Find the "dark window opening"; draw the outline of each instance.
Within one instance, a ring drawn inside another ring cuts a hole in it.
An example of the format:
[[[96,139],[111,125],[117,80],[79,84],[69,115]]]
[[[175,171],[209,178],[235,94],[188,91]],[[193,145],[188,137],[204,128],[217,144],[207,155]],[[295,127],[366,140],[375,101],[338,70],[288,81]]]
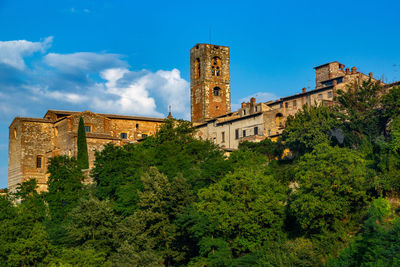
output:
[[[139,129],[139,124],[136,124],[136,129]]]
[[[121,133],[120,135],[121,139],[127,139],[127,133]]]
[[[258,135],[258,127],[254,127],[254,135]]]
[[[235,139],[239,139],[239,129],[236,129],[235,132]]]
[[[295,99],[293,102],[293,106],[296,107],[297,105],[297,101]]]
[[[149,135],[146,134],[142,134],[142,138],[145,138]]]
[[[214,57],[211,62],[212,64],[211,68],[212,76],[220,76],[221,74],[221,59],[218,57]]]
[[[220,96],[221,94],[221,89],[219,87],[215,87],[213,90],[213,95],[216,96]]]
[[[243,137],[246,137],[246,130],[243,130]]]
[[[37,156],[36,161],[36,168],[42,168],[42,156]]]
[[[285,103],[285,108],[288,108],[288,102]]]
[[[283,108],[283,103],[280,103],[280,108]]]
[[[91,131],[91,126],[84,126],[85,128],[85,132],[90,133]]]
[[[198,57],[195,61],[194,72],[195,70],[195,78],[199,78],[200,76],[200,60]]]
[[[225,132],[222,132],[221,136],[222,138],[222,143],[226,142],[225,141]]]

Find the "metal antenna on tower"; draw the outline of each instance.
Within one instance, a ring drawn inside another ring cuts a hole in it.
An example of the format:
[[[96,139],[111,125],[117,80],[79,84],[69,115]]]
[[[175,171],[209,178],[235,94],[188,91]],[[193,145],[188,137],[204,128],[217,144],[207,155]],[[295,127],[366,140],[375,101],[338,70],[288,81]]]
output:
[[[172,118],[171,109],[171,105],[169,105],[168,110],[169,108],[169,113],[167,118]]]

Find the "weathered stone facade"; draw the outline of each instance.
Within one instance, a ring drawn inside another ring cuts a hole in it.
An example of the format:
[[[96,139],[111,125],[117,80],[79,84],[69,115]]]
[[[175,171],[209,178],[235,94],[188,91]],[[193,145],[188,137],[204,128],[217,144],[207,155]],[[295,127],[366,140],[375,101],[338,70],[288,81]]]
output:
[[[16,117],[11,124],[9,128],[9,162],[8,187],[10,191],[14,191],[19,183],[31,178],[36,178],[39,186],[39,191],[43,191],[47,189],[47,164],[50,158],[58,155],[77,156],[77,135],[79,120],[81,116],[84,120],[85,124],[89,158],[89,168],[93,167],[95,156],[95,151],[102,150],[105,144],[112,143],[118,145],[131,142],[136,142],[146,136],[154,134],[163,122],[165,120],[160,118],[141,117],[93,113],[89,111],[79,112],[61,111],[49,110],[43,118],[26,118]]]
[[[198,44],[190,50],[191,80],[191,118],[192,122],[203,122],[206,120],[226,114],[230,112],[230,86],[229,47],[206,44]]]

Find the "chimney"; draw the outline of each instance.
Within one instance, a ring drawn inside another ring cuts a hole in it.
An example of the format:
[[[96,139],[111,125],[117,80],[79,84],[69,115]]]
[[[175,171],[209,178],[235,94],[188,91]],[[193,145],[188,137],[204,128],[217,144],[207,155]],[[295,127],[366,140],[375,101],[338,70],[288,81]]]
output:
[[[356,74],[357,72],[357,68],[355,66],[351,68],[351,74]]]
[[[255,108],[256,100],[253,96],[250,100],[250,114],[253,114],[255,112]]]
[[[345,74],[348,75],[350,74],[349,68],[346,68],[345,70]]]
[[[373,76],[373,73],[371,72],[370,71],[369,76],[372,80]]]
[[[305,93],[306,92],[306,88],[302,88],[302,93]]]
[[[246,106],[246,102],[242,102],[241,104],[241,108],[245,108]]]

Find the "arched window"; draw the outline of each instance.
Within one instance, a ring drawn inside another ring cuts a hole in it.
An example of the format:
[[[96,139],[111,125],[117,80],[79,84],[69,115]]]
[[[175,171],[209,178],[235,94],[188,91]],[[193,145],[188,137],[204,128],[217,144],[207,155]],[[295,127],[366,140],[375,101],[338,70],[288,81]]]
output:
[[[197,57],[194,63],[194,66],[195,78],[199,78],[200,76],[200,59],[198,58]]]
[[[221,76],[221,59],[218,57],[214,57],[212,60],[211,65],[211,69],[213,77],[214,76]]]
[[[276,114],[275,118],[275,122],[277,127],[283,127],[283,115],[281,113],[277,113],[279,114]]]
[[[221,96],[221,89],[219,87],[215,87],[213,90],[213,95],[216,96]]]

